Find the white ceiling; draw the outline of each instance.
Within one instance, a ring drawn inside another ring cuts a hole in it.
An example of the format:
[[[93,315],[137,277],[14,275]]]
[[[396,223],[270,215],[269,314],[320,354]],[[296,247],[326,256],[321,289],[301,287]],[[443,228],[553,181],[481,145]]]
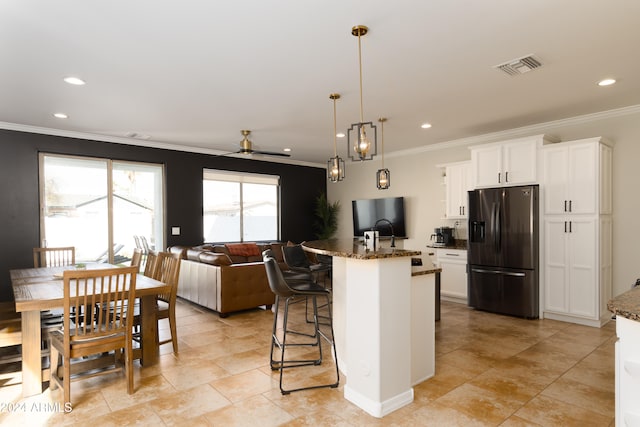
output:
[[[333,155],[333,108],[328,94],[336,92],[343,96],[337,103],[338,129],[344,131],[359,118],[357,38],[351,35],[351,27],[362,23],[371,29],[362,41],[365,122],[385,116],[385,149],[387,153],[586,114],[640,104],[640,24],[640,0],[278,0],[190,1],[148,0],[72,1],[2,0],[0,8],[0,127],[33,127],[124,138],[131,132],[150,136],[147,141],[129,138],[132,144],[178,147],[191,151],[237,151],[242,129],[251,129],[254,149],[274,151],[292,147],[292,160],[322,164]],[[534,71],[511,78],[492,66],[532,53],[544,63]],[[86,80],[86,86],[70,86],[61,79],[72,74]],[[595,83],[606,76],[618,79],[618,84],[603,88]],[[346,138],[338,141],[339,155],[346,157]],[[63,121],[52,116],[56,112],[64,112],[70,117]],[[429,130],[419,128],[423,122],[433,123]]]

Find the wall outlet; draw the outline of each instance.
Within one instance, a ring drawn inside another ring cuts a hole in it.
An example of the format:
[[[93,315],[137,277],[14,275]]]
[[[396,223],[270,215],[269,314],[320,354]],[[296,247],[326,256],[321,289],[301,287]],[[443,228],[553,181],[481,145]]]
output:
[[[180,227],[172,227],[171,231],[173,236],[179,236],[180,234]]]

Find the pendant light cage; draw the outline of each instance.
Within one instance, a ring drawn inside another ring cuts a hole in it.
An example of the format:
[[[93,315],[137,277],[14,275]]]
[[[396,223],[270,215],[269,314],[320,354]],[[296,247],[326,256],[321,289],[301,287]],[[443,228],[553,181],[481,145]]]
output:
[[[377,153],[377,137],[376,126],[371,122],[364,122],[363,105],[362,60],[361,37],[367,34],[369,28],[361,24],[353,27],[351,33],[358,38],[359,81],[360,95],[360,121],[351,125],[347,133],[348,154],[351,159],[360,161],[371,160]],[[373,135],[373,140],[369,139]]]
[[[390,185],[390,173],[389,169],[383,168],[384,169],[379,169],[376,174],[377,188],[381,190],[389,189]]]
[[[378,121],[382,124],[380,125],[381,129],[381,169],[378,170],[376,174],[376,182],[377,188],[381,190],[388,189],[390,186],[390,170],[384,167],[384,123],[388,120],[385,118],[379,118]]]

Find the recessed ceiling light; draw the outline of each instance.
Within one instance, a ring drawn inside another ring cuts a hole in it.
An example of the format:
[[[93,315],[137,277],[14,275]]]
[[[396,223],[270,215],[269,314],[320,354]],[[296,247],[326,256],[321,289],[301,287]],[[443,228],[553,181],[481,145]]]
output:
[[[601,86],[607,86],[612,85],[616,83],[616,80],[614,79],[608,78],[610,79],[604,79],[598,82],[598,85]]]
[[[65,119],[69,117],[66,114],[62,113],[53,113],[54,117],[61,119]]]
[[[341,138],[345,137],[346,135],[343,133],[338,133],[337,132],[336,137]]]
[[[291,152],[291,148],[284,148],[283,151],[286,152]]]
[[[64,81],[69,84],[76,85],[84,85],[86,84],[85,81],[77,77],[70,76],[65,78],[64,77]]]
[[[421,128],[426,129],[430,128],[433,126],[429,123],[423,123],[421,126]]]

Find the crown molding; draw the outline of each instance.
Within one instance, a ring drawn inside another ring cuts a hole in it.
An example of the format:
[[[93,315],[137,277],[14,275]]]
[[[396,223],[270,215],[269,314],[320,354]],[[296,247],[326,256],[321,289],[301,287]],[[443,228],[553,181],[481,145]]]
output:
[[[385,153],[385,157],[400,157],[462,146],[466,146],[546,133],[558,128],[612,118],[640,113],[640,104],[630,106],[532,125],[491,133],[426,145],[416,148]],[[238,154],[230,154],[224,151],[152,141],[74,131],[40,127],[6,122],[0,122],[0,129],[10,130],[56,136],[137,146],[211,155],[246,159],[246,155]],[[261,158],[252,158],[249,160],[289,164],[326,169],[326,164],[276,158],[265,159]]]
[[[295,160],[289,160],[282,158],[249,158],[245,155],[237,153],[230,153],[225,151],[166,143],[150,140],[143,140],[75,131],[41,127],[7,122],[0,122],[0,129],[64,137],[87,140],[112,143],[135,146],[185,152],[227,157],[275,163],[280,163],[320,168],[326,169],[326,164],[321,164]]]
[[[385,153],[385,157],[400,157],[450,148],[462,146],[467,146],[510,139],[538,134],[543,134],[559,128],[573,125],[577,125],[590,122],[640,113],[640,104],[620,108],[563,119],[491,133],[465,138],[426,145],[418,148]]]

